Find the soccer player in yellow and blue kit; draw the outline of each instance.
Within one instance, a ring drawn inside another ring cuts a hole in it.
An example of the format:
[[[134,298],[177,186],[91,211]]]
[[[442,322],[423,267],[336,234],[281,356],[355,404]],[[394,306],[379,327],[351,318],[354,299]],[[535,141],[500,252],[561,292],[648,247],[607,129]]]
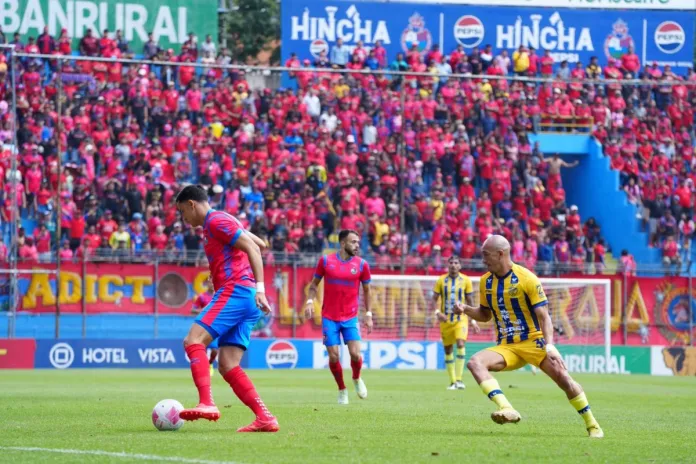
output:
[[[471,320],[472,329],[477,334],[480,330],[475,320],[469,319],[466,315],[454,313],[456,303],[464,303],[473,306],[473,286],[470,278],[460,273],[461,265],[459,257],[451,256],[448,260],[448,273],[439,277],[434,286],[433,304],[436,308],[435,315],[440,323],[440,328],[445,354],[445,363],[450,382],[448,390],[464,389],[465,385],[462,380],[466,349],[465,345],[468,334],[468,324]],[[455,360],[454,347],[455,342],[458,347]]]
[[[497,328],[497,346],[479,352],[470,359],[467,366],[483,391],[499,408],[490,416],[497,424],[518,423],[522,418],[506,398],[496,380],[491,376],[490,372],[506,371],[519,369],[528,363],[540,368],[565,392],[571,404],[584,420],[590,438],[603,438],[603,431],[594,417],[582,387],[571,378],[559,353],[553,344],[554,329],[547,308],[548,302],[540,281],[531,271],[512,262],[510,256],[510,243],[501,235],[491,235],[482,246],[483,263],[489,270],[480,279],[480,307],[458,303],[454,313],[465,314],[478,321],[487,321],[494,318]]]

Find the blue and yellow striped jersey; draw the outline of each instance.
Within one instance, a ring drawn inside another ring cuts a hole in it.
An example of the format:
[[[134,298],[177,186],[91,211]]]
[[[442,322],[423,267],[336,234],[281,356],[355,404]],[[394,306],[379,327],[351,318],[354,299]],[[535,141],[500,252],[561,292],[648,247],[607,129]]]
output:
[[[465,297],[473,293],[473,287],[470,278],[460,273],[457,277],[453,278],[446,274],[439,277],[435,284],[433,291],[440,296],[440,311],[448,316],[449,322],[466,321],[466,316],[462,315],[456,315],[453,313],[455,302],[466,303]]]
[[[497,340],[498,344],[511,344],[542,336],[541,327],[534,310],[539,307],[549,304],[541,284],[537,276],[527,269],[514,263],[512,269],[505,276],[499,277],[489,272],[482,276],[480,282],[480,306],[491,310],[498,330]]]

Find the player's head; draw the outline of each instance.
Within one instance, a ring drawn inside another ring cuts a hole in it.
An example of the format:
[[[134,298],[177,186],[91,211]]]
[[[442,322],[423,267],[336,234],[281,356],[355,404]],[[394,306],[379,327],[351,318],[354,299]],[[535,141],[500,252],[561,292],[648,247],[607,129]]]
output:
[[[511,266],[510,253],[510,244],[506,238],[500,235],[492,235],[487,238],[482,247],[482,256],[484,265],[486,266],[488,271],[500,276],[505,275],[509,270]]]
[[[181,214],[184,221],[194,227],[201,226],[204,224],[206,215],[210,208],[208,202],[208,194],[204,188],[194,185],[189,185],[179,192],[176,198],[176,205],[178,210]]]
[[[451,276],[456,276],[459,272],[461,268],[461,264],[459,256],[453,255],[449,257],[448,262],[448,271]]]
[[[340,230],[339,237],[338,236],[341,249],[349,256],[355,256],[358,254],[360,245],[360,236],[356,231],[348,229]]]

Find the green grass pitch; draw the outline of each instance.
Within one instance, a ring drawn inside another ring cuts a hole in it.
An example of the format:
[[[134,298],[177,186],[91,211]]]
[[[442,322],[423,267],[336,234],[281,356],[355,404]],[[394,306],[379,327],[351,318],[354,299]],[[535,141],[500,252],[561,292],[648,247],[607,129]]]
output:
[[[89,463],[158,462],[153,455],[170,462],[301,463],[391,463],[515,462],[606,463],[696,462],[696,378],[579,375],[575,378],[584,386],[594,412],[605,431],[605,440],[588,440],[581,418],[572,410],[563,393],[542,374],[533,377],[529,372],[498,374],[501,387],[524,419],[517,425],[498,426],[489,419],[494,405],[484,397],[470,376],[465,376],[466,391],[446,391],[447,375],[441,371],[365,371],[363,375],[369,390],[369,398],[360,401],[351,389],[350,406],[337,406],[335,385],[329,371],[296,371],[290,370],[248,371],[268,406],[278,417],[282,428],[278,434],[236,434],[235,429],[252,421],[251,414],[236,398],[218,374],[213,379],[214,396],[223,415],[219,423],[189,422],[178,432],[158,432],[151,424],[151,409],[161,399],[174,398],[191,407],[197,398],[188,370],[118,370],[48,371],[0,371],[0,463]],[[74,454],[80,450],[121,453],[121,455]],[[349,370],[343,372],[349,383]],[[68,449],[70,454],[55,452]]]

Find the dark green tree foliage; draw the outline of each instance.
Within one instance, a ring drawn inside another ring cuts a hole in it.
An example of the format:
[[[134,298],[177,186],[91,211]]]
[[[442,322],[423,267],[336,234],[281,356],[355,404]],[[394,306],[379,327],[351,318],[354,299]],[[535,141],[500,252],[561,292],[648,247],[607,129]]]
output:
[[[221,15],[220,20],[221,41],[223,44],[225,39],[233,57],[242,62],[255,61],[260,52],[272,52],[271,63],[277,62],[279,58],[280,20],[280,2],[276,0],[234,0],[229,11]]]

